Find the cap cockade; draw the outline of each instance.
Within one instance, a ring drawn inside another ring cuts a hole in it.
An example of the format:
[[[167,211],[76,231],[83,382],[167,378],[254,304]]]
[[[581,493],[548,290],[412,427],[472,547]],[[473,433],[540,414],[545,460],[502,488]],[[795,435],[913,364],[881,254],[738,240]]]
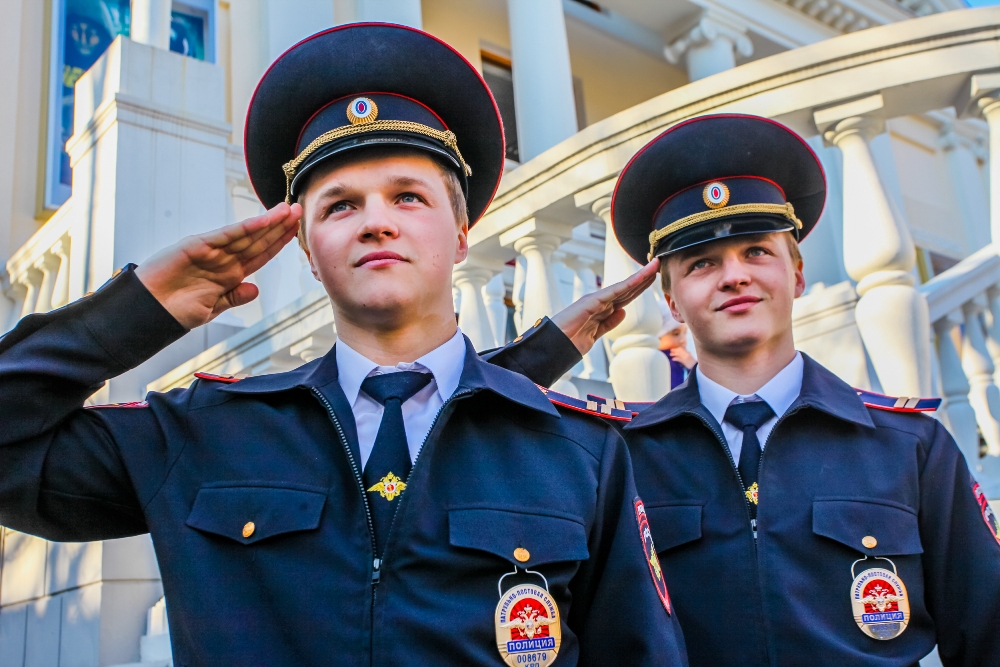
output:
[[[373,146],[401,146],[427,152],[458,174],[467,198],[471,225],[483,214],[493,197],[503,172],[504,148],[502,121],[490,91],[476,69],[449,45],[421,31],[399,25],[366,23],[344,25],[309,37],[281,55],[264,75],[249,105],[244,146],[250,179],[263,204],[269,208],[282,201],[294,202],[315,166],[345,152]]]
[[[750,115],[724,114],[698,117],[671,127],[639,151],[626,166],[617,182],[612,203],[613,228],[620,243],[635,260],[642,263],[701,243],[736,235],[791,231],[800,242],[818,221],[825,203],[826,185],[822,166],[810,147],[795,133],[775,121]]]

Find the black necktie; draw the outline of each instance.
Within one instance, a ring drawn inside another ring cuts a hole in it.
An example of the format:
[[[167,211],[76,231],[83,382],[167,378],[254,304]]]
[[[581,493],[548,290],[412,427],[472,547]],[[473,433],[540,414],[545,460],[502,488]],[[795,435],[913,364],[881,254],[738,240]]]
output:
[[[759,488],[758,483],[758,475],[761,456],[761,448],[757,433],[759,427],[775,416],[774,411],[764,400],[731,404],[726,412],[723,420],[731,424],[743,432],[742,448],[738,465],[738,470],[746,490],[746,495],[750,505],[751,520],[756,521]]]
[[[406,487],[405,482],[410,472],[411,462],[402,413],[401,405],[431,381],[432,374],[412,371],[403,371],[368,377],[362,382],[361,389],[371,398],[385,407],[373,448],[363,471],[363,479],[372,513],[378,556],[383,553],[386,538],[398,503],[396,500]]]

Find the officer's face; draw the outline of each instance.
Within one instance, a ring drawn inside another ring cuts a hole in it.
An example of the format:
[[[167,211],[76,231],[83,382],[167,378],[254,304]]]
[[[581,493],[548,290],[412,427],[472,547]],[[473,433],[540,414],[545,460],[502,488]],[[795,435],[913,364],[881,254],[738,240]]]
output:
[[[453,266],[468,256],[467,226],[457,224],[441,169],[431,158],[416,154],[400,154],[353,161],[314,178],[302,199],[306,218],[307,255],[314,276],[323,283],[334,304],[338,323],[350,323],[369,328],[390,329],[417,318],[447,318],[454,325],[451,279]]]
[[[734,237],[703,244],[669,257],[665,269],[670,272],[670,293],[667,300],[677,321],[687,323],[699,354],[706,353],[721,357],[743,356],[764,345],[790,343],[792,303],[803,292],[805,285],[801,260],[793,260],[786,238],[786,233]]]

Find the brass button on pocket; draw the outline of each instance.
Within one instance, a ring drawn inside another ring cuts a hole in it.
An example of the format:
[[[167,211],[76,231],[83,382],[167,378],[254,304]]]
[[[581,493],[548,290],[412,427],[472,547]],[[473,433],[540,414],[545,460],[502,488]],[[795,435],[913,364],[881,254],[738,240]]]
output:
[[[878,543],[877,539],[874,537],[869,535],[862,538],[862,543],[865,548],[872,549],[876,547]]]
[[[242,534],[244,538],[248,538],[252,536],[255,531],[255,525],[253,521],[247,522],[244,526],[242,530]]]
[[[526,549],[519,547],[513,551],[514,558],[518,561],[523,563],[528,561],[530,558],[530,552]]]

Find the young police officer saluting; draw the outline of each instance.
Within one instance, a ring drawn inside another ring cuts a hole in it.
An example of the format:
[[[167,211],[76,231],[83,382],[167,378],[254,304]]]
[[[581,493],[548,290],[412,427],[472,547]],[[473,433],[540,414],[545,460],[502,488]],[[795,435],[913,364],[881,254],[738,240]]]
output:
[[[488,206],[503,169],[502,125],[491,95],[475,69],[450,47],[419,31],[379,23],[338,28],[313,36],[284,53],[264,76],[249,107],[246,142],[248,171],[268,214],[186,241],[118,276],[96,294],[56,312],[27,318],[0,343],[0,523],[55,540],[95,540],[151,532],[162,572],[176,665],[534,665],[685,664],[683,641],[665,595],[657,559],[640,530],[646,524],[623,438],[606,420],[558,409],[526,378],[480,360],[455,325],[451,293],[451,268],[466,257],[468,228]],[[186,390],[152,394],[141,404],[82,410],[83,401],[106,379],[137,365],[189,330],[256,296],[256,287],[242,281],[294,237],[302,215],[301,239],[314,274],[331,294],[340,339],[333,352],[292,372],[241,380],[206,376]]]
[[[752,665],[913,666],[938,644],[944,665],[1000,666],[1000,550],[992,518],[954,441],[939,422],[913,412],[936,402],[891,398],[855,391],[822,366],[793,349],[791,303],[805,289],[798,243],[821,216],[826,188],[821,165],[806,144],[787,128],[760,117],[724,115],[698,118],[669,129],[639,152],[621,174],[611,206],[616,236],[638,262],[659,257],[667,299],[676,320],[689,324],[700,362],[686,383],[637,415],[624,430],[669,589],[685,633],[692,666]],[[584,352],[599,322],[612,310],[600,292],[555,317]],[[566,369],[530,353],[521,354],[520,365],[559,374]],[[557,334],[541,350],[568,346]],[[640,274],[657,270],[655,258]]]

